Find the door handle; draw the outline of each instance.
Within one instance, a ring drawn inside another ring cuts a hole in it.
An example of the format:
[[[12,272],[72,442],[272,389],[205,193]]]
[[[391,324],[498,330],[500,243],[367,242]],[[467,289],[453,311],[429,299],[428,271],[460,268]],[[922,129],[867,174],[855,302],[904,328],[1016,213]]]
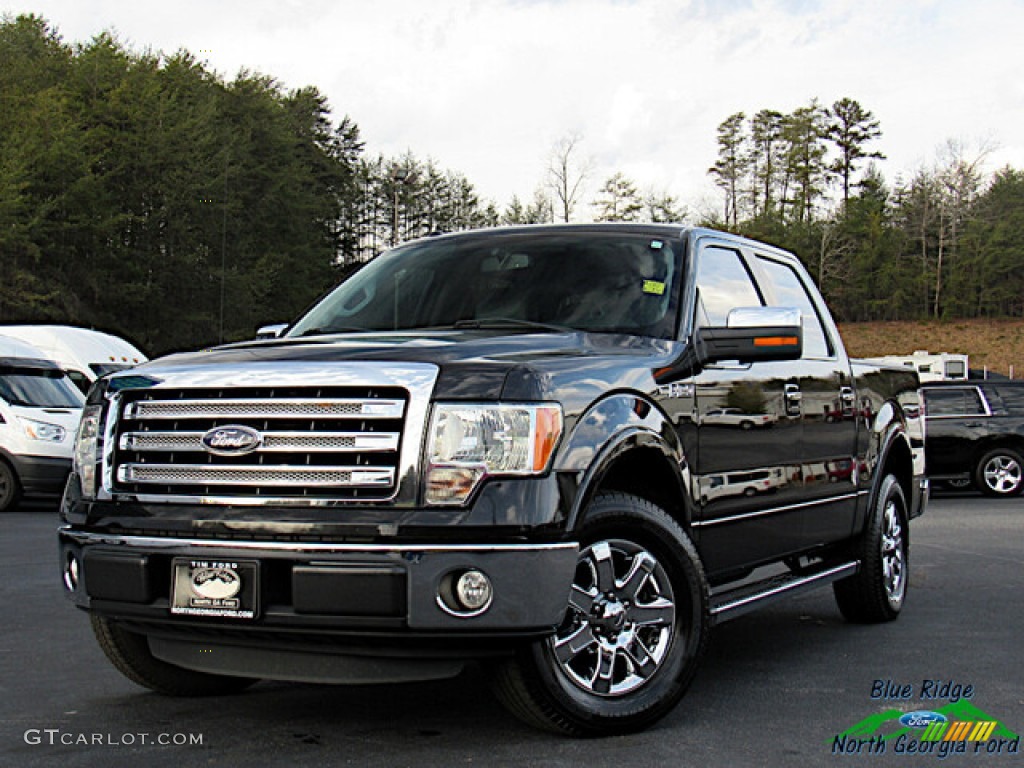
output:
[[[786,384],[784,387],[784,397],[786,416],[797,416],[801,415],[802,407],[802,394],[798,385],[794,384]]]

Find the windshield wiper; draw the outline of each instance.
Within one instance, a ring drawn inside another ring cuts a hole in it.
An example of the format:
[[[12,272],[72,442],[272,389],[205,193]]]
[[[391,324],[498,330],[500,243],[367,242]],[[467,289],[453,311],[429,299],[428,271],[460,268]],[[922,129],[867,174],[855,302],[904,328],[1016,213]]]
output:
[[[451,324],[453,328],[458,330],[467,329],[498,329],[509,328],[536,329],[559,332],[559,333],[574,332],[574,329],[561,325],[504,317],[488,317],[486,318],[464,319]]]

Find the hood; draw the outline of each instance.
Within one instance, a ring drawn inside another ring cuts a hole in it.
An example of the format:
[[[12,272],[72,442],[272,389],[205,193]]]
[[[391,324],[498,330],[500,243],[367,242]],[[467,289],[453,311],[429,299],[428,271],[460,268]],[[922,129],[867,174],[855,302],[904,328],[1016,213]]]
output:
[[[573,332],[515,332],[477,329],[410,332],[372,332],[246,342],[161,358],[133,369],[135,375],[157,374],[165,367],[192,367],[301,362],[366,361],[432,363],[440,368],[435,397],[461,399],[539,399],[558,398],[551,388],[565,372],[581,373],[581,369],[646,369],[648,373],[674,357],[678,344],[669,341],[626,335]]]

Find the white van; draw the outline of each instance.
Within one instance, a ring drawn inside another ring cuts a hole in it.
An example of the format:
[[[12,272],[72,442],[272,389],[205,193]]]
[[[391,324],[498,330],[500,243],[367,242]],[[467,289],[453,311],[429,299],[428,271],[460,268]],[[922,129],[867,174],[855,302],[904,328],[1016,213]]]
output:
[[[85,398],[59,366],[40,350],[20,340],[0,335],[0,512],[14,506],[23,494],[61,493],[71,468],[74,441]]]
[[[55,361],[83,392],[87,392],[93,381],[106,374],[131,367],[147,361],[147,357],[129,342],[116,336],[94,330],[62,325],[11,325],[0,327],[0,334],[25,341],[45,353],[45,357]]]

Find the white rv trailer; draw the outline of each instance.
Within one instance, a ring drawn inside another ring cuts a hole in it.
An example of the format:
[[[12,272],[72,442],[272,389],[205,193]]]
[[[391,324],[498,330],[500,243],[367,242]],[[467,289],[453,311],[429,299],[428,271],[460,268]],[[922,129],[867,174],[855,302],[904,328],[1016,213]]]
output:
[[[122,338],[98,331],[78,327],[57,325],[10,325],[0,327],[0,334],[25,341],[42,351],[48,359],[54,360],[68,376],[83,392],[87,392],[93,381],[103,375],[128,368],[147,361],[147,357],[134,346]]]
[[[968,376],[968,354],[938,353],[932,354],[925,350],[919,350],[910,355],[894,355],[869,358],[865,358],[870,363],[899,366],[913,368],[919,375],[921,382],[949,380],[966,380]]]

